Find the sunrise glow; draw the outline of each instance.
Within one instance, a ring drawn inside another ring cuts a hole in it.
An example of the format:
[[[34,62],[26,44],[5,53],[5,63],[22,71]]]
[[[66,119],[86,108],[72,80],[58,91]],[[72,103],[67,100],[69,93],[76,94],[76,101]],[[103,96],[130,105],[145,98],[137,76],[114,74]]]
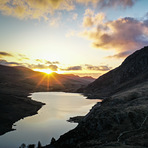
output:
[[[23,66],[36,71],[44,72],[49,74],[53,72],[60,73],[68,73],[86,76],[92,76],[96,78],[121,64],[126,57],[135,51],[147,45],[148,35],[148,24],[147,26],[148,14],[147,9],[148,1],[146,0],[139,1],[127,0],[108,1],[100,0],[86,0],[70,1],[62,0],[41,2],[37,1],[32,2],[26,0],[15,2],[11,0],[0,2],[0,5],[0,60],[0,64],[10,66]]]
[[[50,74],[54,72],[60,74],[64,74],[64,71],[56,70],[58,71],[53,71],[50,69],[33,69],[34,71],[43,72],[47,74]]]

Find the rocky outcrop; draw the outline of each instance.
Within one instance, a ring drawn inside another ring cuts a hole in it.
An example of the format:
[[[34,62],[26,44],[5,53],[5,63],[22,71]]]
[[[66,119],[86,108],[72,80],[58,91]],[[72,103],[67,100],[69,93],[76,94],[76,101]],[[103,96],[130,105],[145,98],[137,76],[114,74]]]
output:
[[[104,98],[114,94],[118,92],[126,90],[133,86],[138,84],[148,79],[148,47],[144,47],[143,49],[137,51],[125,59],[125,61],[118,67],[101,76],[92,83],[88,85],[84,91],[84,92],[86,96],[87,94],[88,98]]]

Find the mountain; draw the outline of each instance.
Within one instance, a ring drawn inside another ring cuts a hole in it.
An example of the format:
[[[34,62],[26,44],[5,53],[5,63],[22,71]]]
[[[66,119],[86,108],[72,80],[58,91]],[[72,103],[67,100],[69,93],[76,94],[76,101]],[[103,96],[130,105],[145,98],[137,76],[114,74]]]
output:
[[[1,93],[2,91],[6,93],[8,92],[6,92],[9,88],[9,94],[11,93],[15,93],[16,91],[20,93],[25,90],[32,92],[39,91],[69,91],[73,92],[80,88],[84,87],[95,80],[95,79],[88,77],[80,77],[75,75],[67,74],[61,74],[53,73],[49,75],[44,73],[34,71],[30,69],[23,67],[19,66],[15,67],[11,67],[0,65],[0,79]],[[23,90],[22,88],[23,86]]]
[[[50,75],[48,75],[44,73],[33,71],[30,69],[23,67],[19,66],[15,67],[11,67],[0,65],[0,120],[1,118],[0,127],[0,135],[1,135],[13,129],[12,128],[13,123],[27,116],[33,115],[37,113],[37,112],[44,104],[40,102],[37,102],[28,98],[27,97],[30,93],[38,91],[66,91],[75,92],[78,88],[82,88],[84,87],[94,80],[93,78],[81,77],[73,75],[68,75],[53,73]]]
[[[87,115],[80,119],[78,126],[74,129],[63,135],[56,141],[53,142],[49,145],[45,146],[45,148],[100,148],[144,148],[148,147],[148,47],[144,47],[143,49],[137,51],[125,59],[125,61],[117,68],[100,77],[92,83],[87,86],[85,93],[89,96],[101,97],[104,98],[101,103],[97,103],[90,111]]]
[[[133,86],[138,84],[148,79],[148,47],[144,47],[143,49],[137,51],[125,59],[123,63],[118,67],[101,76],[93,82],[87,86],[84,92],[88,97],[89,98],[104,98],[114,94],[121,91],[126,90]]]

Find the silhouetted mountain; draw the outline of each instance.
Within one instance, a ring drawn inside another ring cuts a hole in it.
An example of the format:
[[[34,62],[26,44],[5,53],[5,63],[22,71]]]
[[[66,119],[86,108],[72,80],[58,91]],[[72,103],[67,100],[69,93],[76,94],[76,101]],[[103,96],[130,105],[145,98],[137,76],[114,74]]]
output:
[[[102,148],[115,148],[113,147],[122,148],[141,148],[148,147],[148,47],[144,47],[143,49],[137,51],[128,57],[126,59],[119,67],[113,70],[102,76],[88,86],[85,93],[89,94],[100,97],[105,97],[101,103],[97,103],[90,111],[87,115],[80,119],[78,126],[74,129],[63,135],[56,141],[52,144],[44,147],[47,148]]]
[[[23,67],[19,66],[15,67],[11,67],[0,65],[0,81],[1,91],[5,92],[9,90],[8,94],[13,93],[17,92],[16,91],[20,92],[24,90],[31,91],[29,92],[40,91],[71,91],[73,92],[79,88],[84,87],[96,79],[84,77],[80,77],[75,75],[61,74],[53,73],[49,75],[44,73],[33,71],[30,69]]]
[[[101,76],[92,83],[87,86],[85,90],[85,94],[88,95],[89,98],[100,97],[102,98],[107,97],[111,95],[120,91],[126,90],[130,87],[131,87],[148,79],[148,47],[144,47],[143,49],[137,51],[125,59],[125,61],[118,67]]]
[[[49,75],[48,75],[44,73],[33,71],[27,68],[19,66],[15,67],[11,67],[0,65],[0,120],[1,118],[0,125],[0,135],[13,129],[12,128],[13,123],[27,116],[29,116],[37,113],[37,112],[41,107],[44,103],[37,102],[27,98],[27,95],[32,92],[41,91],[69,91],[73,92],[79,88],[86,87],[86,84],[87,85],[95,79],[91,78],[82,78],[78,76],[72,75],[68,75],[53,73]]]

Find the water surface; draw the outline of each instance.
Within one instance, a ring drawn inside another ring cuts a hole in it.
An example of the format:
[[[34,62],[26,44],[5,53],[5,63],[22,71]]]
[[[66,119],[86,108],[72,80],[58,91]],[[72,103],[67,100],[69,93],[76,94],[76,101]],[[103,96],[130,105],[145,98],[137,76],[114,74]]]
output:
[[[74,93],[54,92],[40,92],[36,93],[33,93],[31,96],[32,99],[46,103],[38,112],[38,114],[26,118],[15,123],[16,126],[12,127],[16,129],[15,131],[9,132],[1,136],[0,137],[0,148],[17,148],[23,143],[27,144],[25,145],[32,144],[37,144],[39,140],[43,146],[50,143],[52,137],[56,138],[57,139],[63,134],[76,127],[77,123],[70,123],[66,121],[70,118],[70,117],[84,115],[87,113],[98,100],[91,100],[85,99],[85,97],[79,94]]]

